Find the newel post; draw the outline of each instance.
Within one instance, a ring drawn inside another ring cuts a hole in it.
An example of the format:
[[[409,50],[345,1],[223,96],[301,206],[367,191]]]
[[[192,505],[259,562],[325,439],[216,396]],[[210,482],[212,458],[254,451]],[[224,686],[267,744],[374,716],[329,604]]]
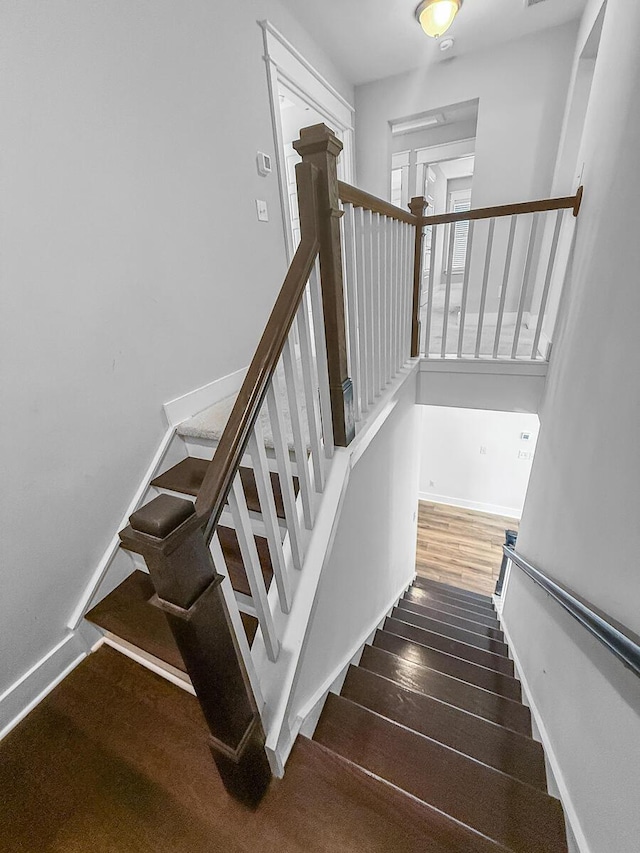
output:
[[[197,515],[192,502],[163,494],[133,514],[130,519],[131,526],[120,535],[126,546],[144,556],[156,593],[151,603],[164,611],[182,656],[210,731],[209,747],[225,787],[230,794],[250,806],[257,805],[269,785],[271,774],[264,746],[266,738],[220,584],[223,579],[216,571],[203,531],[203,518]]]
[[[415,197],[410,200],[409,206],[411,213],[420,220],[415,227],[414,269],[413,288],[412,322],[411,343],[411,357],[418,357],[420,344],[420,303],[423,269],[423,237],[424,227],[421,220],[425,213],[426,201],[425,197]]]
[[[301,129],[300,139],[292,144],[302,158],[303,163],[309,163],[318,169],[317,181],[321,283],[328,362],[329,381],[332,411],[334,442],[337,446],[348,446],[355,436],[352,383],[348,374],[344,292],[340,224],[341,211],[339,201],[337,170],[337,158],[343,147],[336,135],[324,123]]]

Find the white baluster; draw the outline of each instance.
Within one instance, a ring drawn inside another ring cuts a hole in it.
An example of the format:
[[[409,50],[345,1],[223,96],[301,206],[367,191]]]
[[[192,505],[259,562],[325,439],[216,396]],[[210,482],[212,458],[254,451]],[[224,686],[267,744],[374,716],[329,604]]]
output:
[[[459,318],[459,324],[458,345],[457,354],[458,358],[462,357],[464,338],[464,333],[470,276],[471,272],[471,265],[473,238],[475,221],[470,219],[468,228],[467,243],[465,257],[465,265],[461,298],[461,304]]]
[[[430,353],[431,328],[432,324],[434,283],[436,244],[438,229],[438,225],[433,225],[431,237],[431,250],[429,274],[428,279],[427,302],[426,327],[425,332],[425,357],[429,357]]]
[[[532,349],[531,358],[536,360],[539,345],[550,287],[553,274],[562,224],[565,210],[560,208],[557,212],[550,253],[537,321],[535,334]]]
[[[305,524],[308,530],[313,528],[313,510],[311,494],[311,487],[308,463],[307,437],[303,434],[300,410],[300,397],[298,391],[297,366],[292,348],[291,333],[287,339],[282,354],[288,405],[293,437],[297,471]]]
[[[279,597],[281,610],[285,613],[290,612],[291,602],[291,587],[282,545],[282,534],[276,508],[273,490],[272,477],[267,461],[261,417],[258,417],[248,442],[248,450],[251,457],[253,474],[255,478],[258,497],[262,518],[264,523],[271,561]]]
[[[316,262],[309,279],[309,290],[311,305],[311,316],[315,342],[316,364],[319,388],[320,409],[321,415],[325,454],[326,458],[332,458],[334,449],[331,400],[330,396],[326,341],[320,284],[320,277],[318,271],[318,262]]]
[[[350,373],[353,386],[354,414],[356,422],[360,421],[361,417],[362,380],[361,375],[357,301],[359,297],[358,288],[356,241],[354,207],[350,204],[343,204],[344,214],[342,219],[344,239],[345,286],[347,301],[348,342]]]
[[[259,709],[263,709],[265,702],[262,692],[259,679],[252,658],[249,644],[241,617],[236,596],[231,583],[227,566],[217,532],[215,532],[210,544],[210,548],[215,568],[218,574],[222,576],[223,580],[220,586],[231,622],[236,640],[245,665],[248,677]]]
[[[294,567],[301,570],[303,562],[303,551],[301,539],[301,533],[293,483],[293,477],[287,437],[285,430],[282,408],[280,386],[276,370],[267,391],[267,403],[274,445],[277,466],[287,525],[292,551]]]
[[[366,413],[369,408],[369,383],[367,375],[369,354],[366,328],[367,320],[366,305],[369,298],[365,246],[365,236],[364,213],[363,208],[355,208],[355,228],[357,287],[357,314],[360,372],[361,381],[360,398],[361,413]]]
[[[526,302],[528,288],[533,262],[539,216],[537,212],[533,214],[524,272],[522,285],[516,320],[511,356],[512,360],[516,358],[521,329],[523,315]]]
[[[401,312],[401,291],[402,281],[400,272],[402,259],[401,258],[401,222],[396,220],[393,224],[393,288],[392,292],[393,296],[393,315],[392,348],[393,375],[397,374],[399,368],[400,358],[400,334]]]
[[[450,303],[453,256],[455,240],[456,227],[456,223],[450,223],[449,228],[449,240],[447,258],[446,283],[445,288],[445,295],[442,332],[441,357],[444,358],[446,353],[448,326],[448,316]]]
[[[374,320],[375,312],[374,288],[373,243],[373,213],[368,209],[364,214],[365,255],[366,310],[367,359],[366,364],[368,401],[370,406],[374,403],[376,395],[374,374],[375,350]]]
[[[381,326],[382,333],[381,348],[381,383],[383,387],[387,385],[390,379],[389,364],[389,329],[390,307],[390,257],[391,247],[389,229],[390,220],[384,215],[381,219],[381,237],[382,241],[381,252]]]
[[[236,473],[228,499],[243,562],[266,649],[267,655],[271,661],[277,660],[280,647],[268,600],[266,587],[248,511],[244,491],[239,473]]]
[[[380,214],[374,212],[373,243],[373,299],[374,313],[373,318],[374,340],[373,354],[374,376],[374,394],[378,398],[381,388],[381,336],[380,332],[381,314],[380,288],[381,272],[380,244],[381,240]]]
[[[485,261],[480,304],[479,310],[475,352],[475,357],[479,358],[483,328],[488,284],[495,226],[495,217],[489,220],[489,225],[485,255]]]
[[[517,221],[517,215],[513,215],[511,219],[502,284],[499,304],[497,321],[493,352],[493,359],[498,358],[499,345],[503,321],[506,296],[510,272]]]
[[[312,347],[310,324],[309,286],[306,286],[297,316],[298,337],[299,337],[305,401],[311,448],[315,488],[317,492],[322,492],[324,487],[324,469],[321,440],[322,428],[319,411],[319,401],[318,397],[319,385],[316,368],[316,362]]]
[[[415,246],[415,234],[414,227],[408,224],[404,224],[405,242],[404,256],[405,260],[404,287],[404,292],[405,296],[403,313],[404,337],[403,364],[410,358],[411,348],[412,320],[413,292],[413,277]]]

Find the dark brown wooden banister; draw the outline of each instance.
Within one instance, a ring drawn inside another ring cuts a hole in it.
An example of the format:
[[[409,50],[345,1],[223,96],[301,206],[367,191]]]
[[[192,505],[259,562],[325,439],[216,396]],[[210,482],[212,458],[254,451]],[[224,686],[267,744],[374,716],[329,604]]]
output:
[[[381,199],[349,184],[339,181],[338,186],[340,200],[345,203],[349,203],[356,207],[361,207],[371,211],[411,225],[418,225],[420,220],[418,216]]]
[[[210,729],[210,749],[226,788],[232,795],[251,806],[260,800],[269,784],[271,773],[264,748],[265,734],[221,586],[223,577],[217,572],[208,546],[228,496],[318,256],[320,260],[321,284],[334,438],[334,444],[348,445],[354,434],[351,406],[351,382],[347,374],[346,341],[336,170],[335,161],[342,147],[336,136],[322,124],[302,130],[298,145],[303,161],[296,169],[302,238],[194,504],[174,496],[161,495],[130,516],[130,526],[119,534],[125,547],[144,556],[157,594],[151,602],[165,613]]]
[[[521,203],[503,205],[485,208],[480,208],[454,213],[447,213],[428,216],[422,218],[423,226],[436,225],[464,221],[484,219],[564,209],[572,209],[574,216],[578,216],[583,194],[583,187],[581,186],[574,196],[553,198]]]
[[[130,516],[130,526],[119,534],[125,547],[144,556],[157,594],[152,603],[164,611],[211,731],[210,748],[227,790],[239,799],[254,805],[263,795],[272,777],[265,751],[265,733],[222,588],[223,577],[216,571],[209,545],[230,492],[314,266],[319,257],[322,316],[325,335],[333,444],[346,447],[354,437],[353,392],[348,370],[340,216],[340,200],[415,227],[411,356],[418,356],[420,287],[422,278],[422,224],[567,207],[578,209],[581,191],[573,198],[473,211],[447,218],[423,217],[425,199],[412,199],[409,213],[337,180],[336,160],[343,146],[333,132],[323,124],[301,130],[300,140],[293,145],[303,159],[296,169],[302,238],[194,504],[172,495],[161,495]]]

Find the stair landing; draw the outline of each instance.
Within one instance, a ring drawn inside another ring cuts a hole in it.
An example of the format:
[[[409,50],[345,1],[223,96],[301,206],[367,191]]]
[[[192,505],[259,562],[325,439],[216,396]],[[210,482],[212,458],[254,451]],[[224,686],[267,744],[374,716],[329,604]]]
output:
[[[131,853],[274,853],[425,853],[499,853],[499,849],[388,787],[308,739],[299,739],[290,758],[284,780],[274,780],[259,808],[252,812],[229,797],[222,786],[207,746],[207,729],[195,698],[104,645],[71,673],[0,745],[0,832],[3,853],[56,850]]]

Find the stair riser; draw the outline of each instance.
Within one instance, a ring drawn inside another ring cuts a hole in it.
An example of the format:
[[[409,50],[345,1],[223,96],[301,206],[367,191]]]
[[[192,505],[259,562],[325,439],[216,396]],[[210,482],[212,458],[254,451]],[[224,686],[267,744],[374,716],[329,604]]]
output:
[[[413,586],[426,589],[431,589],[462,598],[466,600],[491,607],[494,605],[490,596],[458,588],[422,577],[418,575],[413,582]]]
[[[516,679],[421,645],[394,634],[390,634],[384,631],[378,631],[375,636],[373,645],[383,649],[417,664],[431,668],[462,681],[491,692],[519,702],[521,698],[521,687]]]
[[[560,803],[537,789],[522,783],[437,743],[392,723],[331,693],[314,738],[327,747],[394,785],[511,849],[518,852],[555,853],[564,849],[564,820]]]
[[[546,781],[544,759],[541,745],[530,739],[426,695],[409,690],[364,668],[351,666],[341,692],[342,696],[406,727],[431,738],[525,783],[546,791]]]
[[[482,636],[469,631],[452,626],[434,619],[423,617],[401,608],[395,607],[392,613],[393,618],[427,630],[432,631],[492,653],[508,657],[508,647],[505,643]]]
[[[440,600],[430,598],[423,595],[421,591],[411,588],[405,594],[403,598],[407,601],[418,605],[437,609],[465,619],[472,620],[491,628],[499,629],[500,625],[496,616],[485,615],[456,606]]]
[[[513,662],[509,659],[458,641],[450,639],[442,635],[416,627],[389,617],[384,624],[384,630],[396,634],[412,641],[440,651],[497,672],[512,676],[514,671]]]
[[[402,659],[378,646],[365,648],[359,666],[396,682],[405,688],[425,694],[525,736],[531,737],[530,711],[515,699],[510,699],[430,668]]]
[[[428,590],[412,586],[408,592],[418,600],[422,600],[432,602],[439,602],[460,608],[466,610],[471,613],[476,613],[483,616],[496,619],[496,614],[494,608],[489,605],[480,605],[458,597],[452,596],[431,590]]]
[[[501,630],[490,628],[480,623],[458,617],[440,610],[416,604],[401,598],[398,604],[399,608],[415,614],[438,620],[450,625],[493,639],[504,642],[504,635]]]

